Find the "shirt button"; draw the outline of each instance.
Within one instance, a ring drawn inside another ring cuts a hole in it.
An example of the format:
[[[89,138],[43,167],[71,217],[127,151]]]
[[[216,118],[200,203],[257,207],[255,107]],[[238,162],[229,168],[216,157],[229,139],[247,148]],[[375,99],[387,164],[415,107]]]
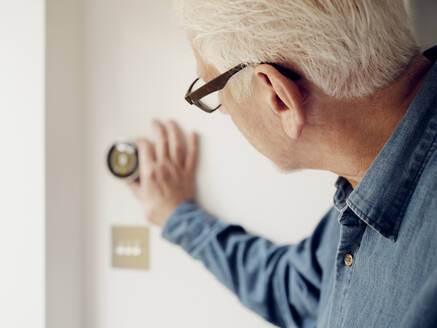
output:
[[[353,263],[353,257],[352,255],[348,253],[349,254],[346,254],[344,258],[344,262],[347,266],[351,266]]]

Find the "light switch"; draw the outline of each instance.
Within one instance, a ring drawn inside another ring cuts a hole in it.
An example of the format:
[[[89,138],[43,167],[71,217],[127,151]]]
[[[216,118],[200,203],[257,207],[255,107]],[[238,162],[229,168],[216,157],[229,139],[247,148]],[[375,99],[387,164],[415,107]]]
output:
[[[149,267],[149,231],[147,227],[127,226],[112,226],[112,267],[125,268],[140,269],[147,270]]]

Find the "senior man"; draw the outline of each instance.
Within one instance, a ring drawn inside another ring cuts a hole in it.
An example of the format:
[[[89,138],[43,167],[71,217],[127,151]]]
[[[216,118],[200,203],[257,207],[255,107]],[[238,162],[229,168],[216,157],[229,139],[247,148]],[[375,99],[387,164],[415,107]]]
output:
[[[296,244],[278,245],[262,237],[249,234],[241,227],[215,217],[196,203],[195,173],[198,150],[198,135],[192,132],[187,138],[173,120],[164,124],[155,120],[157,139],[155,144],[143,138],[138,139],[141,179],[129,185],[144,205],[147,219],[163,228],[161,236],[185,249],[192,257],[199,260],[248,307],[272,323],[284,327],[437,327],[437,96],[437,47],[421,54],[412,32],[407,11],[402,0],[303,0],[179,1],[179,11],[195,56],[200,77],[188,89],[185,100],[208,113],[217,109],[227,114],[255,148],[267,157],[283,172],[306,168],[331,171],[338,175],[332,208],[324,215],[311,236]],[[220,99],[218,105],[210,101],[215,95]]]

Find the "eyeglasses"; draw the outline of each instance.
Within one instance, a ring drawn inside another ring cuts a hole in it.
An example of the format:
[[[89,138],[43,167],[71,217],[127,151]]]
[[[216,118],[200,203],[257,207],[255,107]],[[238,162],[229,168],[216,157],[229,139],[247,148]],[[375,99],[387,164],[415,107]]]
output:
[[[243,63],[233,67],[215,78],[206,83],[201,78],[197,78],[192,82],[185,95],[185,100],[190,104],[195,105],[207,113],[211,113],[218,109],[221,105],[218,98],[218,91],[224,88],[226,84],[232,76],[244,68],[251,65],[248,63]],[[282,74],[294,81],[299,80],[301,76],[296,73],[275,63],[262,62],[259,64],[270,64]]]

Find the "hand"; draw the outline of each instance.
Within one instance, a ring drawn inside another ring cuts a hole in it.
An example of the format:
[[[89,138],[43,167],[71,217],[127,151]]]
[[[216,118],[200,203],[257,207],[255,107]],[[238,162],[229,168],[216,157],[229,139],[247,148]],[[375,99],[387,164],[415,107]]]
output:
[[[139,179],[128,183],[130,188],[141,202],[144,207],[146,218],[151,222],[159,226],[163,226],[170,215],[179,204],[187,200],[195,200],[196,184],[195,177],[198,153],[198,133],[192,132],[186,141],[185,136],[175,121],[171,120],[164,126],[159,120],[153,120],[153,127],[157,138],[155,146],[144,138],[138,138],[136,142],[138,150],[139,162]]]

